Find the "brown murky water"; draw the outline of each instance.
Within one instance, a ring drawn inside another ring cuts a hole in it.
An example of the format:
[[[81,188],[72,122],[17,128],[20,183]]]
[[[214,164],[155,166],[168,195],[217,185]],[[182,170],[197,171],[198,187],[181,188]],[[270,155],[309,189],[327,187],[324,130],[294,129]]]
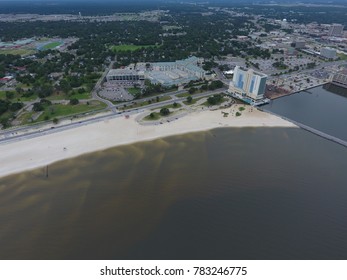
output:
[[[7,259],[337,259],[347,259],[347,149],[301,130],[292,128],[249,128],[245,129],[222,129],[167,138],[160,140],[115,148],[60,162],[49,166],[47,179],[45,168],[0,179],[0,259]]]

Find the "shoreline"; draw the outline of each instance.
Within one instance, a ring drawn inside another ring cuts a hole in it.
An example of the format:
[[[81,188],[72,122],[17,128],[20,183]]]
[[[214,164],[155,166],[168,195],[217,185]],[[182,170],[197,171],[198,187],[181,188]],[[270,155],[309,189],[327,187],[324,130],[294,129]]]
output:
[[[149,141],[170,136],[179,135],[193,132],[206,131],[217,128],[224,127],[236,128],[251,127],[298,127],[292,123],[274,115],[260,111],[255,108],[251,110],[249,105],[239,118],[231,115],[224,117],[222,112],[230,112],[231,108],[212,111],[193,112],[172,122],[164,122],[158,125],[141,125],[136,120],[140,114],[132,115],[129,119],[123,118],[115,118],[85,125],[79,127],[32,138],[8,143],[0,144],[0,153],[2,161],[7,164],[0,166],[0,178],[10,175],[39,168],[59,161],[77,157],[81,155],[123,145],[133,144],[139,142]]]

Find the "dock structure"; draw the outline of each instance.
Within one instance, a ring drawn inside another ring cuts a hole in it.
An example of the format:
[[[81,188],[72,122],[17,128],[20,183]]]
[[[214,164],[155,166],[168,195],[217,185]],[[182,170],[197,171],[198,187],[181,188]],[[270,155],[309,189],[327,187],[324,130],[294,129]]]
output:
[[[340,72],[335,74],[332,79],[332,84],[334,84],[341,87],[346,88],[347,88],[347,68],[346,68]]]
[[[347,148],[347,141],[341,139],[328,134],[316,129],[309,126],[293,120],[283,116],[279,115],[268,110],[261,108],[257,108],[260,110],[264,112],[269,113],[276,116],[281,118],[292,123],[301,128],[309,132],[326,139],[330,141],[334,142],[343,146]]]

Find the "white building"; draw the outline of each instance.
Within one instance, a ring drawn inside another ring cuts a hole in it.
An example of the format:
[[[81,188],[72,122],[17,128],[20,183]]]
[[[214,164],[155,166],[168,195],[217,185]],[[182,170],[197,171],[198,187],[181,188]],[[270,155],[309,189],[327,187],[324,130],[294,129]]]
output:
[[[243,69],[239,66],[235,66],[233,80],[230,84],[229,88],[229,92],[230,92],[243,98],[246,97],[250,98],[253,100],[259,100],[264,98],[266,86],[267,75],[253,70],[254,69]]]
[[[203,79],[205,76],[206,72],[202,68],[198,66],[199,58],[193,56],[183,60],[178,60],[174,62],[160,62],[154,63],[152,64],[153,70],[158,71],[168,71],[179,70],[187,73],[193,76],[195,76],[199,79]]]
[[[127,69],[111,69],[108,73],[106,77],[106,78],[108,82],[113,81],[133,81],[144,80],[145,78],[144,72],[143,71],[139,71]]]
[[[339,37],[343,36],[343,32],[344,26],[340,24],[334,24],[330,26],[328,35],[331,37]]]
[[[201,61],[198,57],[193,56],[183,60],[178,60],[174,62],[162,62],[150,63],[149,67],[145,69],[139,68],[143,71],[135,70],[130,66],[124,69],[113,69],[109,71],[106,77],[108,82],[113,81],[136,81],[141,80],[148,79],[154,84],[158,83],[167,86],[171,86],[185,84],[191,81],[202,79],[208,79],[210,77],[204,69],[200,67]]]
[[[322,48],[320,54],[323,57],[329,59],[335,59],[337,54],[336,55],[336,50],[332,48],[324,47],[326,48]]]

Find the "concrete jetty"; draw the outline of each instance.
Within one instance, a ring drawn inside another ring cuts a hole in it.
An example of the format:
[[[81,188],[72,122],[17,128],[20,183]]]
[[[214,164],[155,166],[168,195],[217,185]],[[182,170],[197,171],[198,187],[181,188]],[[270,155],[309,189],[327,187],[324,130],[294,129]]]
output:
[[[288,118],[277,114],[265,109],[261,108],[258,107],[258,109],[264,112],[266,112],[270,114],[272,114],[281,118],[287,121],[291,122],[297,126],[309,132],[326,139],[330,141],[334,142],[343,146],[347,148],[347,141],[341,139],[328,134],[311,127],[301,123]]]

